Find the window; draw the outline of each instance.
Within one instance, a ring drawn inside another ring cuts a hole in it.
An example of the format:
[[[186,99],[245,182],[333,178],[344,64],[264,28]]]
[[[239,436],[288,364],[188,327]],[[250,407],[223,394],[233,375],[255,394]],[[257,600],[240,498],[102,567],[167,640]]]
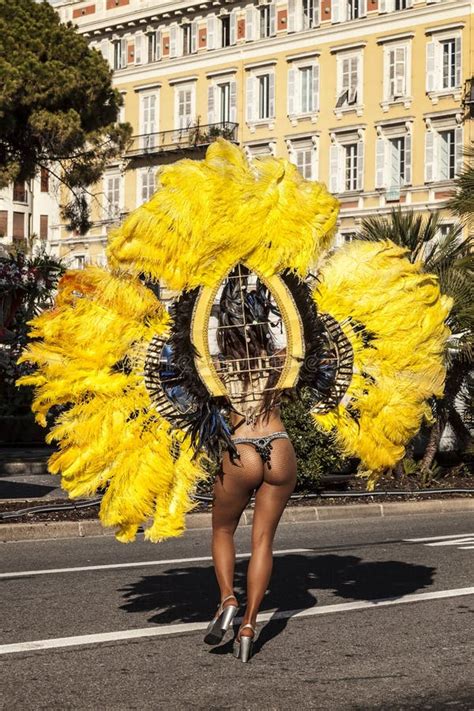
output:
[[[25,214],[22,212],[13,212],[13,231],[12,235],[13,239],[25,239]]]
[[[224,15],[219,18],[221,26],[220,28],[221,32],[221,47],[226,47],[231,45],[231,38],[230,33],[231,19],[230,15]]]
[[[148,63],[152,63],[161,59],[161,32],[158,30],[152,32],[148,33],[147,38],[147,59]]]
[[[8,211],[4,210],[0,210],[0,237],[4,237],[7,234],[8,230]]]
[[[187,23],[182,26],[182,55],[188,55],[192,53],[192,37],[191,24]]]
[[[127,63],[127,38],[122,38],[119,40],[115,40],[113,44],[114,51],[113,56],[114,57],[113,64],[113,68],[116,70],[126,67]]]
[[[208,124],[216,123],[225,124],[236,121],[236,81],[228,79],[217,83],[211,83],[208,88]]]
[[[384,97],[386,101],[392,101],[407,96],[408,92],[408,45],[401,45],[399,46],[386,46],[384,50],[385,59],[384,76]]]
[[[247,78],[247,122],[262,120],[274,119],[275,114],[275,77],[273,72],[269,73],[265,72],[252,75]]]
[[[376,153],[376,188],[384,188],[390,191],[399,191],[401,187],[411,184],[411,149],[412,141],[411,132],[407,131],[401,135],[380,136],[377,140]]]
[[[462,84],[461,69],[461,36],[448,38],[436,39],[427,43],[426,52],[426,88],[427,92],[446,91],[452,89],[460,89]]]
[[[145,149],[155,147],[158,124],[158,113],[157,109],[158,105],[157,94],[153,93],[154,94],[142,94],[140,97],[140,138],[141,148]]]
[[[361,18],[366,16],[367,10],[367,0],[332,0],[331,5],[331,17],[332,23],[342,22]]]
[[[361,54],[355,54],[351,55],[338,55],[337,60],[337,92],[338,96],[335,108],[340,109],[346,107],[354,106],[362,103],[361,89],[362,85],[361,76]]]
[[[49,172],[46,168],[42,167],[41,166],[40,173],[40,191],[43,192],[49,192]]]
[[[288,77],[288,116],[294,116],[313,113],[319,109],[319,66],[316,62],[311,64],[302,66],[290,67]]]
[[[16,181],[13,186],[13,202],[28,203],[28,193],[25,181]]]
[[[118,173],[117,175],[109,175],[105,177],[105,207],[104,211],[106,219],[114,219],[119,217],[121,208],[121,177]]]
[[[316,151],[312,141],[295,141],[292,146],[290,156],[291,162],[296,165],[303,178],[309,180],[316,180]]]
[[[141,201],[139,204],[142,204],[150,200],[154,193],[156,188],[155,183],[155,170],[152,168],[146,168],[141,171],[140,178],[140,193],[139,197]]]
[[[461,126],[449,128],[450,127],[435,127],[426,132],[425,141],[425,178],[426,182],[444,181],[452,180],[458,175],[462,168],[463,156],[463,130]]]
[[[380,12],[390,12],[404,10],[412,7],[413,3],[413,0],[379,0],[379,8]]]
[[[319,25],[319,0],[302,0],[302,5],[301,9],[302,15],[302,30],[310,29]]]
[[[82,270],[85,268],[86,264],[86,258],[84,254],[76,254],[73,258],[72,268],[75,269]]]
[[[48,237],[48,215],[40,215],[40,238],[42,241],[46,241]]]
[[[336,134],[336,137],[330,148],[330,180],[331,192],[337,193],[344,192],[363,190],[363,169],[364,147],[363,140],[356,134],[343,135],[339,138]]]
[[[259,38],[267,38],[275,35],[275,4],[271,3],[273,4],[265,5],[258,8],[259,16]]]
[[[175,90],[175,127],[180,130],[187,129],[193,124],[194,118],[194,108],[195,102],[194,85],[178,85]]]

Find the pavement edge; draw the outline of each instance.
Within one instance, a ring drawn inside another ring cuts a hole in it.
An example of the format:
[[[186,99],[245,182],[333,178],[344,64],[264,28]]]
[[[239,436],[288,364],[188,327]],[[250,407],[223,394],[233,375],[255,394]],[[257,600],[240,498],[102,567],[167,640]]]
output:
[[[295,506],[286,508],[280,520],[285,523],[311,521],[350,520],[371,517],[386,517],[404,515],[474,511],[474,497],[460,497],[453,499],[439,499],[424,501],[394,502],[324,506]],[[104,529],[98,520],[71,521],[26,523],[10,523],[0,524],[0,542],[7,542],[101,536],[109,536],[114,534],[113,529]],[[188,513],[187,522],[187,529],[192,530],[211,527],[211,512]],[[243,513],[241,524],[251,525],[254,512],[250,509]]]

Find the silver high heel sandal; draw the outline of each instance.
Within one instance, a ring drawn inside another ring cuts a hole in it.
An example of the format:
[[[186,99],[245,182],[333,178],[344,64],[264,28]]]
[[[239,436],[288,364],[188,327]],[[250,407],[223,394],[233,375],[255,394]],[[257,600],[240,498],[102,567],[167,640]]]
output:
[[[245,663],[248,662],[252,655],[253,651],[254,639],[256,632],[256,627],[249,623],[247,623],[240,628],[239,632],[234,644],[234,648],[233,652],[235,657]],[[247,636],[241,636],[241,631],[246,628],[252,629],[253,637]]]
[[[204,642],[210,645],[216,645],[220,643],[231,625],[234,618],[238,610],[238,605],[229,605],[224,608],[224,604],[227,600],[234,599],[237,601],[234,595],[229,595],[223,599],[218,607],[216,615],[207,627]]]

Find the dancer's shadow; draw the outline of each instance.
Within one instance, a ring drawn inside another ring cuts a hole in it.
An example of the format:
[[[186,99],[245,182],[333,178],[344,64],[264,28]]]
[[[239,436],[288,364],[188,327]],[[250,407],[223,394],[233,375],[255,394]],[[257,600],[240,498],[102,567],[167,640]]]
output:
[[[278,635],[286,626],[291,612],[311,607],[317,603],[316,591],[321,590],[332,590],[337,597],[353,601],[399,597],[427,587],[432,584],[435,568],[396,561],[366,562],[354,555],[307,555],[289,554],[275,557],[272,577],[269,588],[262,603],[261,612],[273,610],[272,618],[261,630],[255,645],[255,654],[267,642]],[[218,597],[213,566],[184,568],[170,568],[157,575],[143,577],[120,591],[124,593],[125,602],[122,608],[128,612],[153,612],[148,621],[163,624],[178,622],[207,622],[215,612]],[[245,600],[245,584],[248,561],[237,560],[235,571],[235,591],[242,606]],[[212,649],[213,653],[221,654],[229,652],[232,646],[231,642]],[[285,617],[280,617],[280,613],[285,613]]]

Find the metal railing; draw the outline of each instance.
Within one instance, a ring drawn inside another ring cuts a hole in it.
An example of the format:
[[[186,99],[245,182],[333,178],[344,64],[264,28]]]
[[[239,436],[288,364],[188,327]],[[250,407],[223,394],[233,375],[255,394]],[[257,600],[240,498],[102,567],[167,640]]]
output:
[[[238,124],[231,122],[204,124],[199,124],[173,130],[142,134],[133,136],[130,143],[125,152],[126,157],[141,156],[190,149],[207,146],[220,136],[236,143]]]

